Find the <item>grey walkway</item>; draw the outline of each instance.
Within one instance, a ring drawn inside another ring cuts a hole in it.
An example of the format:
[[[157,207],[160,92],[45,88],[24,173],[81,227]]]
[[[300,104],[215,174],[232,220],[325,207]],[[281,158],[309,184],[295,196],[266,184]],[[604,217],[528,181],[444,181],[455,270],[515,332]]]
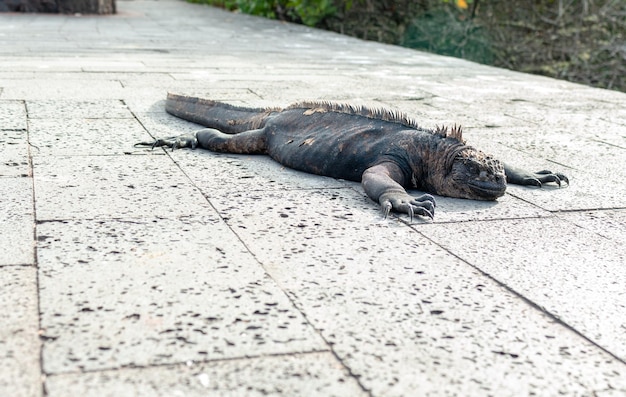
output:
[[[89,17],[1,14],[0,24],[0,396],[267,396],[626,396],[626,95],[489,67],[177,1],[120,1],[117,17]],[[497,204],[440,198],[434,223],[402,217],[382,220],[377,205],[366,198],[359,185],[295,172],[262,157],[221,155],[198,151],[138,150],[131,145],[136,141],[191,131],[198,127],[164,114],[163,100],[168,90],[247,105],[284,105],[301,99],[331,99],[390,106],[409,112],[428,126],[461,123],[469,142],[512,163],[532,169],[550,168],[570,175],[571,188],[511,189]]]

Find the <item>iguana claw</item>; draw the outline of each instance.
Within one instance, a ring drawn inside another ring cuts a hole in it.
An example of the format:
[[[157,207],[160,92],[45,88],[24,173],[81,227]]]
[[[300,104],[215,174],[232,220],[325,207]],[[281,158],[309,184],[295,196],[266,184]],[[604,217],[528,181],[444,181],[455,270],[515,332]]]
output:
[[[538,183],[541,188],[542,182],[555,182],[561,188],[563,181],[569,185],[569,179],[564,174],[560,173],[554,173],[548,170],[543,170],[536,172]]]
[[[389,201],[385,201],[387,202],[382,203],[381,207],[383,214],[383,219],[386,219],[391,211],[392,207],[393,207],[391,202]]]
[[[406,193],[398,192],[392,192],[383,194],[380,199],[381,208],[385,220],[391,211],[392,210],[408,214],[412,223],[414,215],[426,216],[433,220],[434,217],[435,201],[431,195],[427,194],[417,197],[412,197]]]
[[[412,223],[413,222],[414,212],[413,207],[410,205],[409,204],[407,211],[410,218],[410,222]]]

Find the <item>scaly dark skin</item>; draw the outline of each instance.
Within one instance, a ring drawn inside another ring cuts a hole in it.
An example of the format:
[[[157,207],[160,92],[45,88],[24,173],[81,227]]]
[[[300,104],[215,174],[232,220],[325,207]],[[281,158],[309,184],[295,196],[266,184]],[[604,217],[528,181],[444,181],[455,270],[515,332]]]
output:
[[[201,148],[217,152],[248,154],[266,154],[285,166],[309,173],[360,182],[369,198],[380,204],[385,218],[392,211],[434,218],[435,200],[429,193],[414,198],[407,193],[406,188],[418,189],[437,195],[478,200],[495,200],[505,194],[507,183],[541,187],[543,183],[570,184],[565,175],[548,171],[529,172],[507,165],[463,142],[460,128],[431,130],[422,128],[404,114],[390,110],[375,110],[347,105],[322,102],[298,103],[284,109],[259,109],[243,108],[208,100],[172,94],[167,94],[166,111],[181,118],[210,127],[190,134],[138,143],[137,146],[181,148]]]

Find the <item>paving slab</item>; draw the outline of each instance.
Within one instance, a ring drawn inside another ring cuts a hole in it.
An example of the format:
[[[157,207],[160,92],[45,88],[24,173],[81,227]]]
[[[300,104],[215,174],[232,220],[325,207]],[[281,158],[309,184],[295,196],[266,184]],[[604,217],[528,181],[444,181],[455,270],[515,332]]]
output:
[[[5,57],[0,61],[0,66],[3,71],[19,71],[44,72],[50,70],[54,70],[58,72],[73,72],[77,73],[82,71],[81,66],[73,62],[68,61],[65,57],[57,59],[51,59],[40,56],[37,52],[31,53],[28,50],[26,55],[32,55],[30,56],[25,56],[25,54],[20,54],[19,56]],[[12,47],[9,42],[5,42],[6,47],[10,48]],[[10,55],[15,55],[14,53]]]
[[[174,163],[164,155],[143,156],[41,156],[33,158],[34,166],[38,171],[34,177],[37,195],[37,220],[112,218],[140,218],[148,216],[159,216],[163,217],[185,215],[191,213],[200,213],[211,210],[205,199]]]
[[[326,350],[326,346],[307,321],[257,263],[245,247],[217,216],[178,219],[153,219],[132,221],[68,221],[43,223],[38,228],[39,278],[41,323],[44,331],[43,366],[46,373],[62,373],[83,370],[89,371],[122,367],[154,365],[239,357]]]
[[[23,131],[27,130],[26,117],[26,112],[24,104],[24,101],[20,100],[15,101],[9,100],[0,100],[0,131],[12,130]]]
[[[19,265],[26,264],[33,265],[35,260],[34,243],[34,232],[35,218],[33,208],[33,182],[32,178],[20,177],[22,178],[0,178],[0,193],[2,209],[2,219],[0,225],[0,233],[3,243],[0,253],[0,265]]]
[[[596,234],[614,241],[620,243],[624,235],[626,235],[626,210],[612,210],[608,211],[587,211],[573,212],[561,215],[560,217],[573,223]]]
[[[27,134],[26,129],[22,130],[0,130],[0,177],[26,177],[30,176],[29,149]]]
[[[100,99],[116,99],[121,97],[122,86],[119,81],[104,81],[82,80],[58,81],[50,80],[44,85],[34,89],[28,84],[31,80],[11,79],[13,80],[3,82],[4,87],[2,97],[6,99],[24,99],[28,100],[39,99],[70,99],[85,95],[86,91],[91,98]]]
[[[43,396],[42,375],[40,364],[40,343],[38,327],[37,288],[37,272],[35,266],[0,266],[0,317],[0,373],[0,395],[5,396],[28,397],[36,397]]]
[[[32,396],[99,395],[205,395],[482,396],[559,395],[612,397],[626,395],[625,311],[622,243],[626,237],[623,171],[626,94],[491,67],[180,1],[121,1],[118,16],[93,16],[0,14],[0,227],[0,298],[9,304],[0,310],[0,395]],[[134,148],[136,141],[191,132],[199,127],[164,113],[164,99],[169,90],[248,106],[284,106],[300,100],[340,100],[404,110],[426,127],[462,124],[467,142],[515,165],[534,170],[549,168],[569,175],[572,186],[535,188],[508,187],[507,195],[493,204],[439,197],[435,221],[404,216],[382,219],[379,206],[366,197],[359,184],[292,171],[263,156],[222,155],[200,151]]]
[[[253,251],[271,275],[289,294],[342,360],[373,395],[397,396],[410,395],[417,389],[421,395],[534,395],[583,394],[615,388],[626,392],[620,362],[520,300],[489,277],[457,259],[463,252],[450,249],[452,255],[429,240],[439,241],[439,235],[431,232],[435,225],[417,228],[425,237],[400,223],[375,221],[375,215],[366,203],[356,207],[353,199],[333,191],[298,194],[294,191],[282,191],[258,197],[235,194],[212,201],[245,244]],[[613,306],[590,320],[590,328],[596,320],[609,348],[620,350],[619,324],[610,325],[622,310],[616,296]],[[488,249],[496,244],[476,238],[478,232],[453,229],[460,224],[435,226],[451,240],[465,236]],[[617,263],[613,263],[613,270],[605,279],[619,278]],[[460,240],[458,250],[477,250]],[[607,286],[619,292],[620,280]],[[578,303],[560,302],[563,310]],[[614,371],[615,375],[604,381],[602,375]],[[513,280],[505,280],[507,285],[520,288]],[[467,225],[486,225],[490,222],[471,222]],[[496,273],[492,268],[480,269],[486,272]],[[311,209],[311,200],[320,203]],[[507,257],[521,254],[506,252]],[[520,271],[520,278],[530,276]]]
[[[104,100],[95,99],[83,100],[53,99],[46,99],[44,100],[31,100],[27,102],[28,115],[29,119],[53,119],[90,118],[134,118],[123,101],[118,99]]]
[[[626,294],[624,290],[626,279],[624,272],[624,254],[619,243],[560,219],[544,218],[538,219],[497,221],[481,223],[438,225],[420,225],[418,230],[442,246],[480,270],[529,299],[623,360],[626,358],[626,335],[623,331],[626,327]],[[486,239],[484,230],[490,230]],[[495,241],[493,235],[499,236]]]
[[[200,364],[190,362],[176,366],[162,366],[147,368],[127,369],[81,374],[54,375],[48,378],[47,389],[49,396],[78,395],[100,397],[127,395],[174,396],[252,396],[336,396],[355,397],[367,395],[350,375],[338,365],[334,356],[328,352],[318,353],[299,354],[219,361]]]
[[[130,152],[128,141],[136,142],[149,140],[150,136],[142,125],[136,119],[126,118],[117,119],[85,118],[60,119],[55,118],[47,119],[30,119],[29,140],[30,144],[36,148],[32,151],[33,156],[70,156],[78,154],[83,156],[112,155],[121,155]]]

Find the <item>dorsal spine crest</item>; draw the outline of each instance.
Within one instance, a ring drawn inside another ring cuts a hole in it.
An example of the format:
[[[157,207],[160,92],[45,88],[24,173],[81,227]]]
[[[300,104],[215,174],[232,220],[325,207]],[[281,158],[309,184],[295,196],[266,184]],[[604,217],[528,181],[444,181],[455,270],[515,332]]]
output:
[[[455,139],[461,143],[465,143],[462,137],[462,130],[461,126],[454,125],[450,130],[446,126],[438,127],[434,130],[420,127],[417,121],[403,112],[385,108],[372,108],[367,106],[328,101],[305,101],[295,103],[282,110],[307,109],[304,114],[309,115],[316,113],[327,112],[332,112],[353,115],[400,124],[407,127],[435,134],[445,138]]]

